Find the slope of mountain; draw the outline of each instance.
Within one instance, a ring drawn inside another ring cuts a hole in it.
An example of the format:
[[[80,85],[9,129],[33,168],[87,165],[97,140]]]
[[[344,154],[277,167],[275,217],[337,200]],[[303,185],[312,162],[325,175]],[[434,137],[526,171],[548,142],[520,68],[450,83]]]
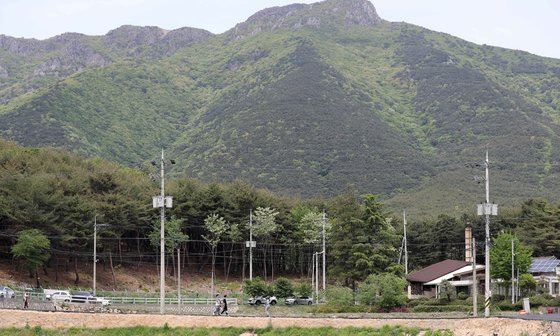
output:
[[[264,9],[222,35],[189,28],[169,32],[153,27],[122,27],[104,36],[92,37],[70,33],[44,41],[0,39],[0,136],[31,146],[65,147],[86,155],[97,155],[129,164],[150,160],[163,144],[178,161],[176,173],[187,173],[206,180],[246,179],[258,185],[292,194],[320,196],[339,193],[350,182],[361,190],[385,195],[394,208],[416,207],[419,214],[470,209],[484,194],[469,177],[477,173],[465,167],[465,163],[481,160],[488,145],[492,164],[492,194],[498,203],[509,205],[529,197],[542,196],[557,199],[560,146],[560,60],[540,57],[523,52],[479,45],[405,23],[384,22],[368,0],[329,0],[311,5],[300,4]],[[62,53],[64,62],[41,75],[42,64],[55,64]]]

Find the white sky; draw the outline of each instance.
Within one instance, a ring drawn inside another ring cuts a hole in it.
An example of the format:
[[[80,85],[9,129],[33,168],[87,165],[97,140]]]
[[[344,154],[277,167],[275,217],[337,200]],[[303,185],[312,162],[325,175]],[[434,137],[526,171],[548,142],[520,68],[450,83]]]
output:
[[[214,33],[221,33],[263,8],[286,5],[295,2],[311,3],[316,1],[298,0],[0,0],[0,34],[18,37],[45,39],[65,32],[78,32],[90,35],[101,35],[124,24],[159,26],[168,30],[186,26],[206,29]],[[475,43],[493,45],[528,51],[539,55],[560,58],[560,0],[376,0],[372,0],[380,17],[390,21],[404,21],[460,37]]]

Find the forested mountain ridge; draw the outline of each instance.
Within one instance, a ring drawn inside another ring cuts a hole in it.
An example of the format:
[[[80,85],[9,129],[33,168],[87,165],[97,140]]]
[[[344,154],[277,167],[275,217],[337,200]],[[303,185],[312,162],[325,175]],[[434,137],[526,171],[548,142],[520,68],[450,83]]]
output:
[[[186,173],[204,180],[230,180],[239,178],[280,192],[310,196],[339,194],[349,182],[362,191],[390,196],[393,209],[412,208],[417,215],[433,215],[443,209],[455,214],[471,210],[484,193],[469,177],[477,173],[463,164],[482,160],[487,143],[490,153],[493,201],[507,206],[535,196],[558,199],[560,96],[560,61],[496,47],[482,46],[409,24],[383,21],[367,0],[330,0],[310,5],[299,4],[263,10],[221,35],[199,31],[175,48],[158,47],[163,34],[156,28],[120,28],[128,39],[111,44],[110,63],[81,68],[67,75],[59,74],[44,82],[0,75],[0,97],[6,97],[0,108],[0,135],[25,145],[62,147],[90,156],[102,156],[130,165],[150,160],[163,144],[178,162],[174,174]],[[0,42],[0,66],[10,75],[9,63],[15,56]],[[96,39],[107,41],[110,34]]]

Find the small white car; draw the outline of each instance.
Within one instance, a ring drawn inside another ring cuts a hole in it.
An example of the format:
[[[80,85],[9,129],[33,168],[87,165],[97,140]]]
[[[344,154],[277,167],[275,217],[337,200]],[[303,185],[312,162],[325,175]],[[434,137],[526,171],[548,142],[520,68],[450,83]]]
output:
[[[51,293],[49,297],[47,297],[47,300],[63,302],[70,302],[72,298],[72,297],[68,291],[59,291],[57,292]]]
[[[266,297],[261,296],[257,296],[249,299],[248,302],[250,305],[258,305],[265,304],[266,300]],[[277,299],[275,296],[271,296],[270,298],[269,296],[270,303],[271,305],[275,305],[277,303]]]

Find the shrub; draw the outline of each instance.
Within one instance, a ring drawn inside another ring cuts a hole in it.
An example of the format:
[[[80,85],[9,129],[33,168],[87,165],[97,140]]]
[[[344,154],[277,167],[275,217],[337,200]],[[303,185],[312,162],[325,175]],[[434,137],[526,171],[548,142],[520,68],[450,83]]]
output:
[[[511,300],[504,300],[493,304],[494,307],[498,308],[503,311],[517,311],[522,309],[522,302],[518,302],[513,304],[512,305]]]
[[[447,280],[445,280],[440,283],[440,293],[441,297],[447,299],[448,302],[451,302],[456,296],[456,288]]]
[[[279,278],[275,281],[274,288],[274,293],[277,297],[282,298],[286,298],[292,296],[293,296],[294,289],[292,284],[288,279],[284,278]]]
[[[444,305],[440,306],[426,305],[420,305],[413,308],[413,312],[469,312],[472,308],[472,307],[465,305]]]
[[[470,297],[469,296],[467,293],[461,292],[457,294],[457,298],[460,300],[465,300]]]
[[[305,296],[310,297],[312,294],[313,290],[311,284],[310,284],[306,282],[300,282],[294,289],[295,292],[300,296]]]
[[[327,288],[326,294],[327,300],[329,306],[354,306],[354,298],[353,293],[351,289],[347,287],[337,286],[331,286]]]
[[[504,301],[505,299],[505,295],[498,294],[494,294],[493,296],[492,294],[491,301],[493,302],[497,302]]]
[[[269,286],[260,278],[258,277],[251,280],[246,280],[244,285],[243,292],[248,295],[253,296],[269,295],[270,290]]]
[[[402,306],[406,303],[407,297],[404,289],[406,286],[406,280],[403,278],[390,273],[386,273],[382,274],[373,274],[368,276],[359,286],[359,292],[358,299],[361,304],[370,305],[377,305],[377,306],[389,309],[395,307]]]

